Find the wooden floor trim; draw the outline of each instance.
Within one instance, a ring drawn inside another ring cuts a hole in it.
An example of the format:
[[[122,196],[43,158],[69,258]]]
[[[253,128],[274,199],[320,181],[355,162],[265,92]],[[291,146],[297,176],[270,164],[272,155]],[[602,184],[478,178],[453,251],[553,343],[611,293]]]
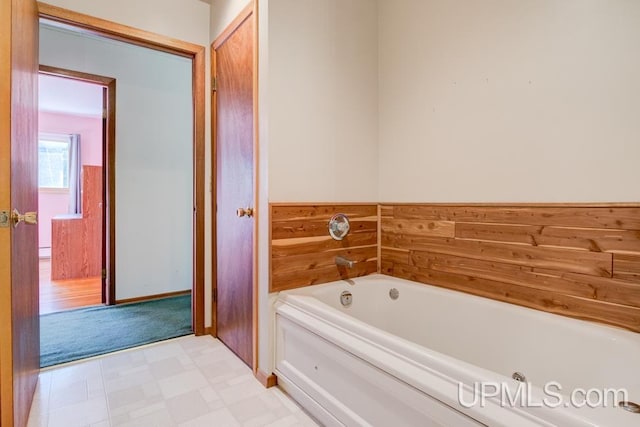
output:
[[[528,203],[524,202],[516,202],[512,203],[506,202],[489,202],[485,203],[479,202],[466,203],[454,202],[439,202],[435,203],[427,202],[378,202],[379,205],[384,206],[400,205],[405,206],[425,206],[448,207],[500,207],[504,208],[513,207],[525,208],[532,207],[541,207],[560,208],[564,207],[585,208],[632,207],[640,207],[640,203],[636,202],[549,202]],[[278,205],[274,203],[273,206]]]
[[[123,304],[139,302],[148,301],[178,296],[189,295],[192,293],[191,290],[185,290],[181,291],[178,291],[151,295],[131,298],[119,300],[116,301],[116,304]]]
[[[278,384],[277,377],[277,376],[273,373],[269,375],[259,369],[255,371],[255,378],[266,388],[270,388],[275,386]]]

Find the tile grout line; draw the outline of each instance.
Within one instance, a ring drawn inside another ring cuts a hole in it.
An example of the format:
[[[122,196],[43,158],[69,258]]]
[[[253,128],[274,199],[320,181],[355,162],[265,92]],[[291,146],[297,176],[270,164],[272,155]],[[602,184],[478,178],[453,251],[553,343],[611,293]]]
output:
[[[48,426],[50,421],[51,401],[51,393],[53,382],[53,375],[49,375],[49,379],[48,384],[46,395],[46,403],[45,410],[46,408],[45,419],[46,423],[44,423]]]
[[[107,422],[111,427],[111,420],[112,418],[111,413],[111,409],[107,391],[106,386],[106,379],[105,381],[102,359],[101,359],[97,361],[99,366],[100,373],[100,377],[102,384],[102,388],[105,401],[105,405],[107,410]]]

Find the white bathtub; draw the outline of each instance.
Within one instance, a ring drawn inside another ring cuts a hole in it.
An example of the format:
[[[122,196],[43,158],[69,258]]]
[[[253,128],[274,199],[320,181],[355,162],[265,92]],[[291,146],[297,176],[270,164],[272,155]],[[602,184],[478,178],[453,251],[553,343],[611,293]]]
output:
[[[580,389],[589,390],[591,403],[596,404],[603,388],[627,390],[629,401],[640,403],[640,334],[550,314],[478,297],[381,275],[374,275],[350,281],[341,281],[280,293],[276,303],[276,372],[281,386],[325,425],[421,426],[477,426],[640,426],[640,415],[614,406],[619,396],[608,395],[608,405],[578,407],[582,401]],[[532,391],[512,403],[518,383],[512,379],[513,372],[523,373]],[[483,383],[489,395],[498,388],[504,391],[503,397],[488,398],[483,406],[472,389]],[[543,399],[555,406],[560,398],[544,393],[542,387],[552,381],[549,391],[562,395],[562,405],[555,408],[539,406]],[[343,291],[352,292],[352,306],[342,307],[339,297]],[[388,294],[393,287],[399,290],[399,298],[393,301]],[[578,405],[570,404],[570,394],[575,391]]]

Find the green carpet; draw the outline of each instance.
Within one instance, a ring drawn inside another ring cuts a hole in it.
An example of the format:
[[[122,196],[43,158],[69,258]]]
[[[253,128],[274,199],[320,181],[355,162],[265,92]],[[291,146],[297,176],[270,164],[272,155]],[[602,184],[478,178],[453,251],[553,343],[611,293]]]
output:
[[[192,333],[191,322],[191,295],[187,295],[142,302],[110,306],[101,306],[40,315],[41,339],[41,351],[40,366],[46,367],[167,339]]]

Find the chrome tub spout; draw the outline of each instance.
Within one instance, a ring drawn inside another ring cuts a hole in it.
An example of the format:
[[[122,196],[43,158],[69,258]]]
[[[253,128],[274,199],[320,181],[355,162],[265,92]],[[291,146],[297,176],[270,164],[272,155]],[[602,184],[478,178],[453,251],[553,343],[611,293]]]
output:
[[[338,266],[345,266],[352,269],[356,262],[345,257],[341,256],[336,256],[335,260],[335,264]]]

